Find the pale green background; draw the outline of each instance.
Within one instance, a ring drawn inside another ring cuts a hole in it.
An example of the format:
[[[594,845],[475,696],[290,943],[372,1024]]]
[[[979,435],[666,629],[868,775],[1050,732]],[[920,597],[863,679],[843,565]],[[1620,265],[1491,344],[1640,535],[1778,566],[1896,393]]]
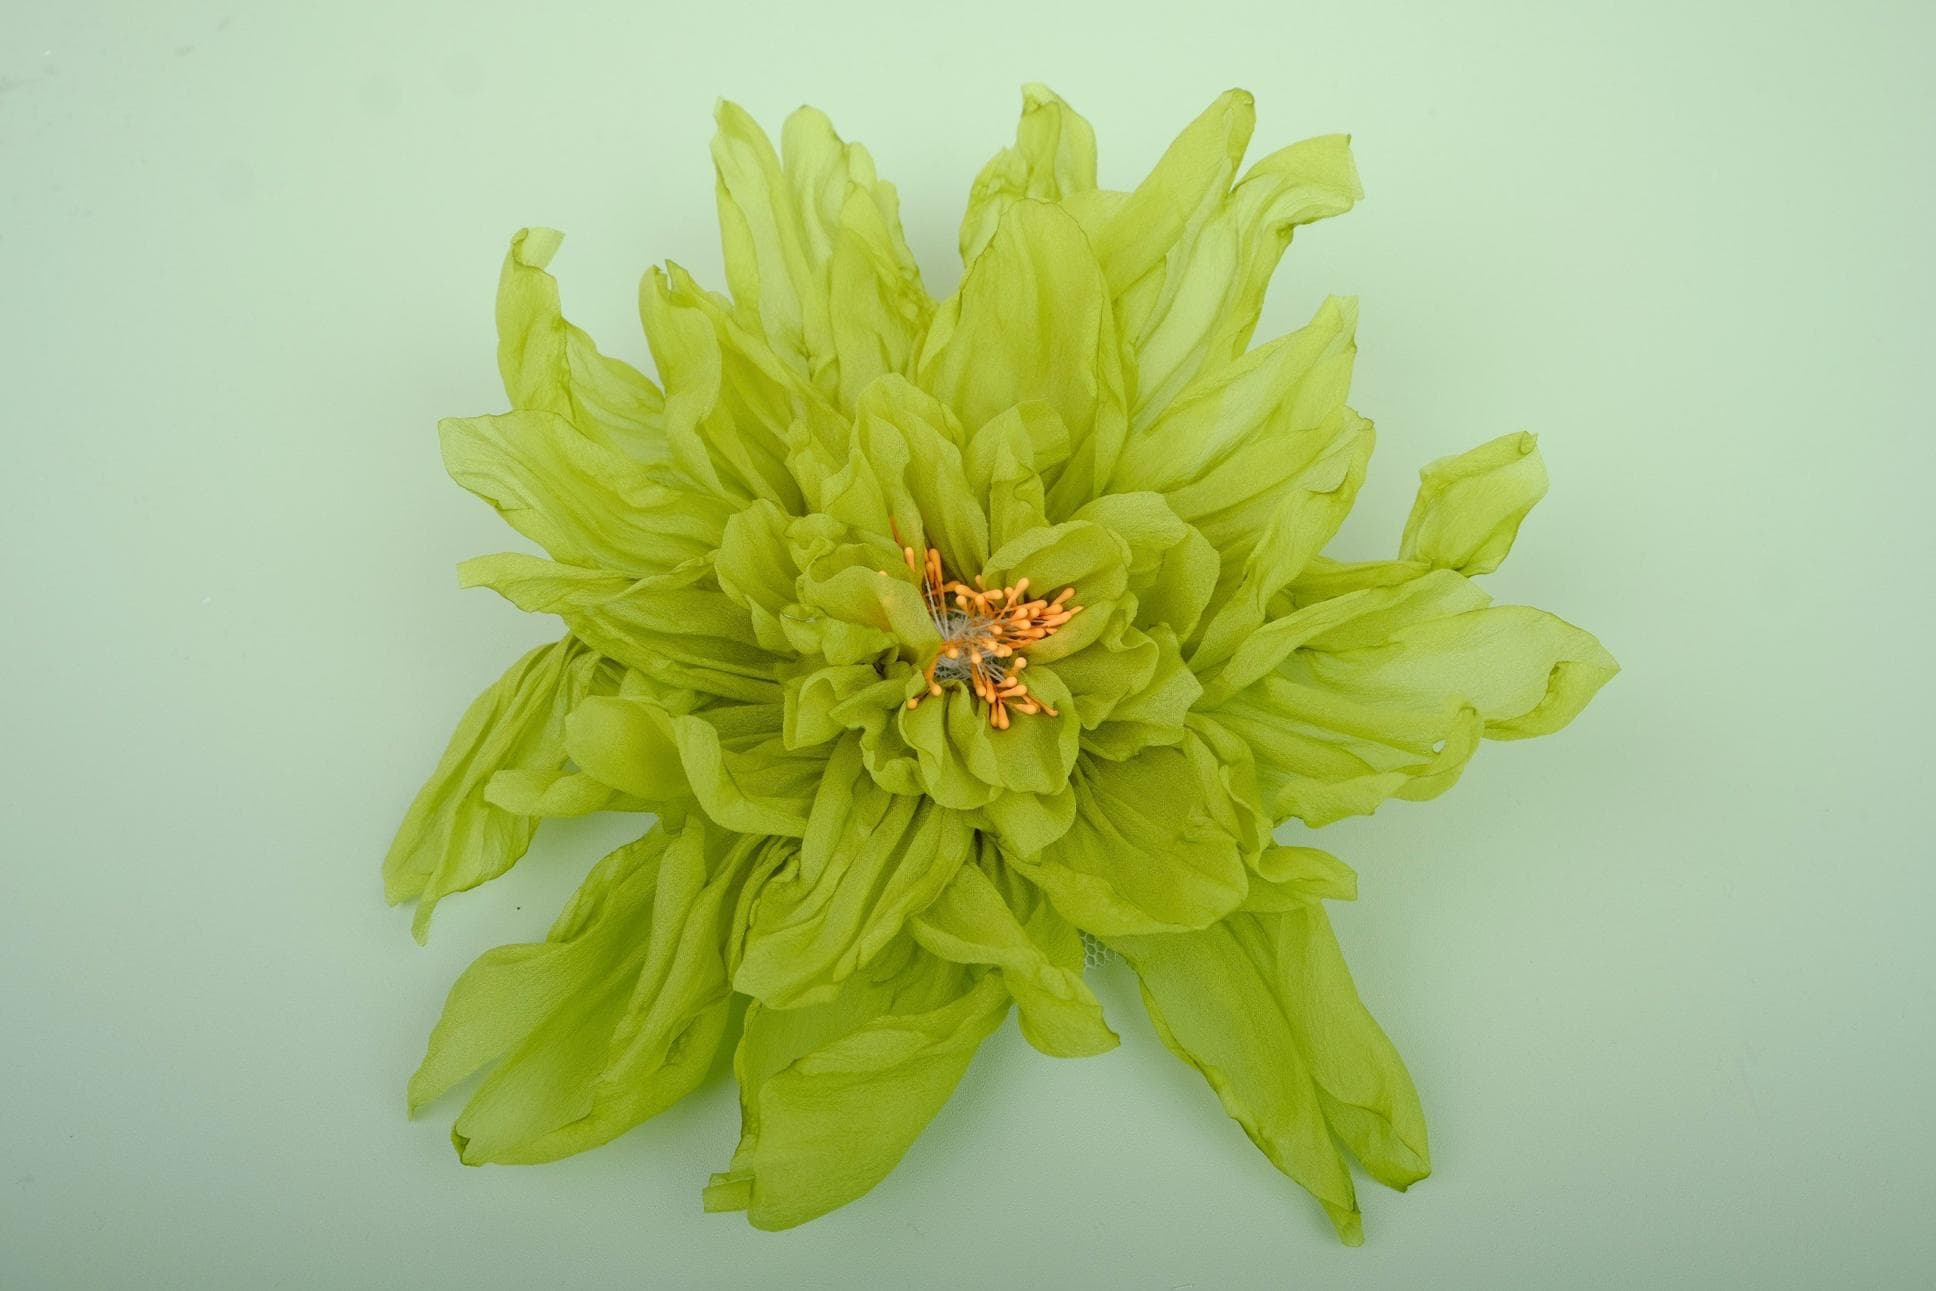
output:
[[[0,386],[4,865],[0,870],[0,1283],[10,1287],[1014,1286],[1912,1286],[1935,1278],[1931,781],[1932,158],[1931,10],[1917,5],[1417,6],[1180,3],[1141,13],[1092,4],[546,6],[51,4],[0,22]],[[524,222],[564,227],[567,307],[619,353],[638,357],[633,288],[647,262],[672,256],[719,282],[707,144],[715,95],[739,96],[769,125],[808,99],[877,151],[934,289],[953,286],[955,225],[970,176],[1011,135],[1022,80],[1049,79],[1098,125],[1106,184],[1132,183],[1184,122],[1228,84],[1257,92],[1260,144],[1353,130],[1369,200],[1299,239],[1269,305],[1265,334],[1298,324],[1326,290],[1363,298],[1357,405],[1379,422],[1382,444],[1343,551],[1389,552],[1423,461],[1518,427],[1540,431],[1556,485],[1494,589],[1596,629],[1627,669],[1562,736],[1485,749],[1454,794],[1332,829],[1332,845],[1361,870],[1363,900],[1336,915],[1364,994],[1407,1055],[1431,1112],[1436,1175],[1404,1197],[1367,1187],[1368,1247],[1350,1252],[1155,1041],[1119,964],[1099,987],[1126,1044],[1101,1060],[1054,1063],[1001,1031],[904,1166],[862,1203],[783,1237],[699,1213],[698,1188],[732,1149],[737,1111],[724,1083],[609,1148],[545,1170],[460,1169],[445,1138],[452,1107],[407,1123],[401,1088],[452,976],[484,946],[537,934],[617,824],[552,827],[513,878],[445,906],[427,951],[379,900],[377,860],[464,701],[550,626],[453,584],[456,560],[512,544],[496,518],[441,475],[433,419],[497,409],[490,300],[505,237]]]

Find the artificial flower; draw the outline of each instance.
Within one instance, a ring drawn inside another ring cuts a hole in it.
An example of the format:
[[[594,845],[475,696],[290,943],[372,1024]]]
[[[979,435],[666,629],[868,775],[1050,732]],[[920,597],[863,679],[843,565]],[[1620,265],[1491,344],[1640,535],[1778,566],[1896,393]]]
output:
[[[891,1171],[1011,1010],[1029,1044],[1054,1057],[1094,1056],[1119,1043],[1084,977],[1087,947],[1116,951],[1137,973],[1156,1029],[1274,1164],[1317,1197],[1346,1242],[1363,1237],[1349,1159],[1400,1190],[1430,1169],[1421,1104],[1397,1052],[1357,997],[1322,903],[1355,895],[1354,876],[1303,829],[1448,789],[1483,739],[1543,735],[1570,721],[1617,666],[1589,634],[1535,608],[1493,605],[1474,579],[1497,568],[1547,481],[1533,437],[1517,433],[1429,466],[1394,559],[1349,564],[1324,553],[1365,476],[1373,426],[1347,403],[1356,306],[1334,297],[1295,333],[1251,346],[1267,283],[1296,228],[1349,209],[1361,194],[1346,137],[1316,137],[1241,167],[1254,120],[1250,95],[1230,91],[1189,125],[1132,191],[1099,189],[1092,128],[1046,88],[1028,87],[1017,137],[974,180],[959,239],[965,274],[953,295],[934,301],[902,234],[894,188],[812,108],[789,117],[777,150],[741,108],[722,105],[713,149],[729,296],[669,264],[646,273],[639,299],[658,384],[565,321],[548,267],[561,235],[531,228],[513,237],[498,291],[499,361],[511,411],[441,423],[448,471],[540,549],[467,561],[460,579],[563,622],[563,637],[526,655],[473,703],[406,819],[384,866],[389,900],[414,900],[420,939],[439,900],[505,873],[545,817],[641,812],[643,835],[600,861],[544,941],[492,949],[458,979],[408,1092],[413,1112],[483,1071],[452,1132],[463,1162],[546,1162],[606,1142],[693,1091],[729,1045],[742,1108],[741,1140],[702,1196],[766,1229],[796,1225],[859,1197]]]

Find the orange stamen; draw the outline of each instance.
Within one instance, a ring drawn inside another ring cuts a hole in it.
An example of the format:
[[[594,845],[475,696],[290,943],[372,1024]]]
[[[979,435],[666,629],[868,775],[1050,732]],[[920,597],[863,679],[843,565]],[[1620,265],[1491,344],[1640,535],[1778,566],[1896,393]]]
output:
[[[1010,727],[1012,713],[1058,715],[1058,711],[1033,695],[1020,675],[1028,660],[1017,651],[1048,638],[1080,612],[1082,606],[1069,604],[1075,589],[1066,586],[1051,599],[1027,598],[1029,580],[1024,577],[1005,587],[987,588],[979,575],[972,585],[946,577],[938,549],[930,548],[920,556],[912,546],[902,545],[902,554],[911,574],[921,581],[924,603],[944,640],[924,670],[926,691],[905,701],[912,710],[925,698],[943,694],[943,680],[966,682],[973,695],[987,706],[990,725],[998,730]],[[936,676],[945,660],[950,676]],[[895,542],[903,542],[895,525]]]

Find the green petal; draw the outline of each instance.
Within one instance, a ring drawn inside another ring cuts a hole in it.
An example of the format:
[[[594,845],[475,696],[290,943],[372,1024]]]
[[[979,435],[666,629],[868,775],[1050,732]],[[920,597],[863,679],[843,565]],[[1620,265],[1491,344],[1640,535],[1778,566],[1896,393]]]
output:
[[[785,694],[784,737],[788,748],[805,748],[828,743],[850,730],[866,730],[886,724],[905,698],[905,677],[884,677],[870,664],[854,664],[821,668],[789,678]]]
[[[829,1001],[805,1007],[778,1010],[750,1003],[734,1065],[741,1093],[742,1136],[729,1169],[714,1176],[704,1195],[708,1211],[744,1210],[754,1227],[772,1230],[796,1226],[856,1199],[888,1174],[955,1089],[980,1043],[1004,1018],[1009,1001],[998,974],[980,974],[915,950],[904,937],[870,974],[851,978]]]
[[[1244,353],[1256,324],[1270,278],[1297,227],[1347,211],[1362,194],[1346,135],[1310,139],[1272,154],[1255,164],[1209,216],[1188,229],[1168,254],[1161,272],[1146,275],[1121,301],[1126,333],[1138,360],[1138,396],[1132,424],[1148,426],[1191,382],[1206,378]]]
[[[706,566],[700,563],[644,578],[556,563],[515,552],[471,559],[458,568],[462,586],[489,586],[525,611],[557,614],[580,638],[668,691],[689,691],[736,700],[778,700],[778,688],[771,676],[779,658],[754,643],[748,613],[724,594],[705,587]]]
[[[1248,896],[1241,908],[1250,912],[1280,912],[1303,907],[1322,900],[1356,900],[1357,877],[1349,867],[1330,854],[1315,848],[1279,845],[1266,848],[1255,863]]]
[[[1241,565],[1226,565],[1225,580],[1216,599],[1218,605],[1190,654],[1192,665],[1200,672],[1245,649],[1272,616],[1277,596],[1292,585],[1334,535],[1354,501],[1365,475],[1374,440],[1369,425],[1347,412],[1332,424],[1339,433],[1317,458],[1286,481]]]
[[[667,388],[666,429],[670,463],[695,489],[739,507],[763,497],[795,515],[801,510],[800,487],[788,465],[789,437],[797,425],[810,433],[845,436],[845,421],[801,373],[786,364],[759,335],[743,326],[725,300],[700,288],[684,270],[675,265],[647,272],[640,286],[640,310],[657,368]]]
[[[876,381],[861,397],[849,450],[851,462],[870,468],[884,492],[882,497],[904,543],[921,551],[931,546],[940,550],[949,569],[976,569],[988,558],[989,538],[983,503],[966,474],[960,445],[966,437],[951,413],[933,397],[896,375]]]
[[[430,778],[415,797],[388,852],[383,868],[386,898],[391,904],[420,897],[412,928],[417,940],[424,941],[435,905],[446,895],[472,888],[507,871],[526,851],[537,826],[536,814],[514,814],[488,803],[485,792],[493,777],[504,770],[554,771],[565,761],[564,730],[567,713],[599,683],[600,657],[571,636],[527,653],[468,707]]]
[[[1083,733],[1083,750],[1114,760],[1124,760],[1151,746],[1178,743],[1184,736],[1185,720],[1204,692],[1201,684],[1185,662],[1171,630],[1159,624],[1151,629],[1147,637],[1156,650],[1157,667],[1135,692],[1112,704],[1096,729]],[[1059,675],[1068,673],[1067,663],[1058,668]]]
[[[1424,576],[1387,586],[1364,589],[1281,613],[1246,634],[1221,667],[1205,670],[1201,652],[1192,662],[1206,673],[1206,708],[1215,708],[1239,689],[1284,664],[1298,650],[1305,648],[1344,650],[1371,647],[1384,643],[1388,634],[1403,625],[1486,607],[1491,598],[1479,585],[1451,571],[1433,571]]]
[[[1078,931],[1028,884],[1008,881],[1005,893],[984,865],[1001,872],[999,858],[985,853],[983,864],[963,865],[935,903],[913,918],[910,927],[915,939],[932,954],[957,963],[990,965],[1000,969],[1002,980],[1017,1004],[1022,1032],[1033,1046],[1052,1057],[1090,1056],[1114,1048],[1120,1040],[1104,1021],[1101,1006],[1082,980],[1083,948]]]
[[[552,412],[527,411],[491,417],[445,419],[439,425],[445,465],[454,480],[495,507],[510,525],[565,563],[643,574],[659,572],[708,553],[717,546],[728,511],[715,501],[662,486],[638,461],[580,435],[566,419]]]
[[[778,872],[761,893],[734,980],[735,988],[773,1007],[788,1008],[829,1000],[842,982],[883,951],[902,930],[908,917],[931,903],[966,857],[971,833],[961,815],[921,799],[887,793],[862,771],[859,740],[851,737],[839,744],[819,781],[797,863]]]
[[[1142,627],[1165,626],[1180,639],[1188,639],[1216,591],[1220,564],[1218,554],[1201,533],[1178,517],[1163,496],[1149,491],[1111,494],[1085,504],[1071,519],[1096,521],[1116,534],[1129,551],[1128,588],[1139,602],[1135,622]]]
[[[1421,485],[1401,541],[1400,559],[1474,575],[1492,572],[1503,562],[1526,515],[1547,492],[1548,478],[1534,435],[1523,432],[1498,438],[1464,453],[1436,460],[1421,470]]]
[[[640,811],[649,810],[645,803],[581,772],[558,769],[548,770],[508,769],[495,773],[486,785],[485,800],[499,809],[513,814],[544,818],[561,818],[581,816],[608,810]]]
[[[1050,597],[1066,586],[1076,589],[1071,603],[1083,609],[1047,639],[1029,647],[1030,667],[1038,667],[1073,655],[1111,631],[1112,612],[1129,587],[1128,550],[1124,542],[1106,527],[1089,521],[1074,520],[1028,531],[997,549],[978,572],[988,587],[1010,586],[1026,577],[1030,595]]]
[[[1401,702],[1420,696],[1459,694],[1471,703],[1485,722],[1484,735],[1493,739],[1525,738],[1551,733],[1564,727],[1618,670],[1618,664],[1591,635],[1552,614],[1525,606],[1497,606],[1406,626],[1392,633],[1386,649],[1368,647],[1313,655],[1308,661],[1314,682],[1331,690],[1372,695]]]
[[[785,124],[782,161],[756,123],[737,104],[720,103],[714,148],[725,271],[744,324],[763,335],[776,353],[805,374],[823,394],[851,407],[860,390],[881,373],[904,371],[932,308],[900,226],[894,187],[879,180],[865,148],[842,141],[822,112],[802,107]]]
[[[939,308],[918,365],[920,384],[950,406],[971,433],[1014,405],[1039,398],[1051,405],[1069,432],[1073,453],[1049,482],[1050,512],[1066,514],[1095,494],[1121,448],[1127,407],[1122,356],[1107,290],[1086,236],[1073,218],[1054,206],[1025,200],[1008,209],[988,246],[967,272],[959,291]]]
[[[1023,108],[1014,146],[995,155],[974,180],[958,240],[964,266],[970,266],[993,237],[1003,215],[1016,202],[1025,198],[1054,202],[1096,188],[1096,142],[1090,124],[1045,85],[1030,84],[1023,87]]]
[[[550,412],[566,418],[582,434],[600,444],[646,462],[662,461],[666,455],[663,395],[651,381],[628,364],[601,354],[588,335],[562,318],[557,281],[545,270],[564,237],[555,230],[527,227],[514,236],[503,267],[497,301],[498,363],[512,409]]]
[[[1251,745],[1267,810],[1316,824],[1372,810],[1387,797],[1428,798],[1451,787],[1481,738],[1520,738],[1556,731],[1578,713],[1619,666],[1590,635],[1549,614],[1522,606],[1491,606],[1476,585],[1447,569],[1396,586],[1351,592],[1273,621],[1251,639],[1207,689],[1205,704],[1218,723]],[[1263,668],[1270,670],[1233,693],[1229,688]]]
[[[590,699],[573,711],[567,729],[567,748],[574,761],[593,777],[661,809],[695,801],[710,818],[726,829],[755,834],[799,836],[806,830],[809,806],[827,762],[824,750],[789,750],[782,739],[783,713],[781,704],[720,705],[684,715],[672,715],[648,697],[619,696]]]
[[[1008,855],[1009,863],[1047,892],[1060,912],[1081,928],[1102,936],[1202,928],[1236,909],[1246,894],[1247,827],[1218,773],[1217,762],[1203,741],[1191,734],[1180,746],[1152,748],[1124,763],[1084,756],[1074,776],[1076,818],[1066,833],[1036,856]]]
[[[1110,939],[1139,974],[1152,1018],[1171,1051],[1202,1072],[1230,1114],[1271,1161],[1321,1201],[1343,1241],[1354,1246],[1364,1240],[1355,1191],[1339,1146],[1349,1150],[1375,1179],[1401,1190],[1430,1172],[1424,1119],[1415,1089],[1395,1049],[1359,1000],[1321,906],[1314,903],[1275,914],[1238,914],[1201,932]]]
[[[990,835],[1000,840],[1003,847],[1021,855],[1036,855],[1061,838],[1075,821],[1076,795],[1073,787],[1066,785],[1054,794],[999,793],[981,809],[978,820]]]
[[[748,611],[753,637],[763,649],[778,655],[796,652],[787,632],[786,620],[800,618],[796,597],[798,570],[791,559],[786,537],[792,518],[770,501],[762,499],[733,515],[726,523],[714,564],[716,578],[725,594]]]
[[[1095,232],[1096,255],[1115,294],[1121,294],[1159,266],[1180,240],[1185,240],[1220,207],[1247,146],[1255,121],[1254,100],[1248,92],[1234,89],[1224,93],[1177,137],[1146,179],[1111,211]],[[1125,327],[1132,336],[1139,330],[1137,317],[1125,316]]]
[[[964,470],[976,496],[985,500],[991,546],[999,548],[1048,523],[1042,473],[1066,460],[1070,450],[1067,428],[1051,406],[1039,400],[1017,405],[987,422],[970,437],[964,459]]]
[[[455,984],[409,1092],[413,1113],[485,1065],[496,1064],[457,1119],[452,1138],[466,1164],[550,1161],[601,1144],[671,1105],[703,1080],[726,1029],[731,998],[722,954],[725,926],[744,883],[769,846],[760,840],[734,837],[694,824],[669,843],[662,829],[612,854],[596,868],[545,942],[501,947],[482,956]]]
[[[1238,568],[1286,501],[1286,491],[1336,493],[1369,451],[1370,425],[1346,405],[1355,353],[1356,302],[1328,298],[1309,325],[1253,351],[1192,388],[1152,426],[1131,436],[1111,478],[1111,492],[1147,490],[1163,493],[1179,518],[1197,527],[1221,553],[1227,571]],[[1328,514],[1335,524],[1349,507],[1352,494],[1346,488]]]

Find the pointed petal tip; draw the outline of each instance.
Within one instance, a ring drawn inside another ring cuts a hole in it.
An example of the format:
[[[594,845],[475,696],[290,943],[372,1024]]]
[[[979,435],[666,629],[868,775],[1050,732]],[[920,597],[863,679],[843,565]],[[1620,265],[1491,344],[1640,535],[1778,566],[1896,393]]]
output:
[[[533,225],[520,228],[511,236],[508,253],[518,266],[545,270],[566,237],[563,232],[549,227]]]

